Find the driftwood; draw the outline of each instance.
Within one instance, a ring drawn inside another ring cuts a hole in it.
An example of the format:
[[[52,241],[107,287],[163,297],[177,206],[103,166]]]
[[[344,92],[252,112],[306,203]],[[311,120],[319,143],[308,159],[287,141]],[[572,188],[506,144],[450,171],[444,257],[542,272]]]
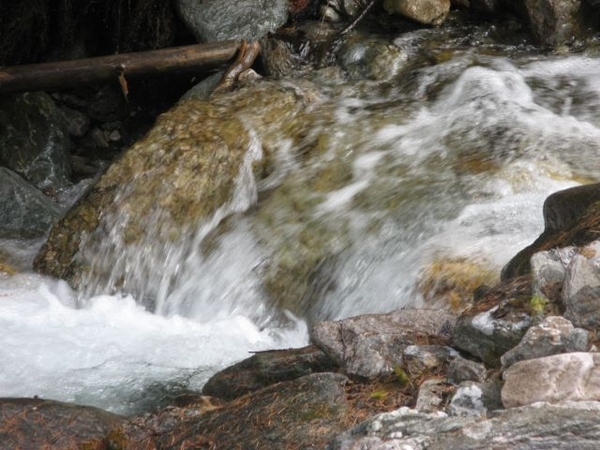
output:
[[[118,80],[125,95],[127,95],[127,78],[138,76],[155,76],[171,72],[205,72],[232,62],[241,46],[240,41],[225,41],[216,43],[201,44],[188,46],[75,60],[29,65],[16,66],[0,69],[0,93],[23,91],[54,90],[69,88],[76,86],[91,84],[112,79]]]

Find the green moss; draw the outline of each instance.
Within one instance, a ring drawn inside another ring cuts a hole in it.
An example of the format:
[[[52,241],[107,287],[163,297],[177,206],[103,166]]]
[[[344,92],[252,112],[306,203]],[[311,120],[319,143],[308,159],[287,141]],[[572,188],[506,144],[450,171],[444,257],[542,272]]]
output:
[[[370,394],[370,398],[377,400],[384,400],[389,394],[390,393],[382,389],[379,389],[374,391]]]
[[[543,316],[545,312],[546,308],[548,304],[548,299],[540,295],[534,295],[529,301],[529,312],[531,316],[538,317]]]
[[[399,384],[401,388],[403,388],[410,384],[410,378],[408,375],[401,366],[396,365],[393,368],[394,373]]]

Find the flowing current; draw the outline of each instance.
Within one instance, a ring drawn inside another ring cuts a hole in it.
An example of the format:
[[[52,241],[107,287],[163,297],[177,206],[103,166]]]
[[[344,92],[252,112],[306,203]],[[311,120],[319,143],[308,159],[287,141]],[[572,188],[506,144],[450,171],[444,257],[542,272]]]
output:
[[[505,49],[455,46],[451,56],[433,65],[417,65],[396,80],[340,82],[329,87],[328,106],[334,110],[333,121],[323,125],[329,138],[317,164],[335,171],[341,161],[345,182],[319,195],[306,219],[317,232],[273,236],[274,243],[335,232],[326,243],[335,257],[322,265],[309,292],[317,300],[294,316],[283,305],[278,312],[288,320],[273,320],[273,308],[266,305],[258,274],[270,251],[253,234],[254,179],[243,170],[238,174],[236,192],[244,198],[242,204],[216,214],[234,214],[217,250],[202,258],[176,261],[180,276],[169,292],[159,296],[152,308],[128,294],[74,292],[65,282],[33,274],[29,268],[40,242],[3,242],[22,271],[15,275],[0,275],[0,397],[36,396],[97,406],[125,415],[151,409],[181,392],[199,389],[214,372],[259,350],[304,346],[308,342],[307,321],[334,319],[422,304],[423,298],[415,287],[421,273],[435,261],[465,259],[497,272],[513,255],[537,237],[543,228],[542,203],[549,194],[563,188],[600,180],[600,60],[589,55],[543,56],[512,48]],[[397,39],[396,46],[408,48],[421,38],[418,33]],[[261,135],[256,136],[247,158],[259,158]],[[286,171],[312,172],[296,160],[288,163]],[[295,153],[289,142],[281,144],[280,155]],[[168,258],[184,258],[175,249]],[[299,192],[302,179],[289,192]]]

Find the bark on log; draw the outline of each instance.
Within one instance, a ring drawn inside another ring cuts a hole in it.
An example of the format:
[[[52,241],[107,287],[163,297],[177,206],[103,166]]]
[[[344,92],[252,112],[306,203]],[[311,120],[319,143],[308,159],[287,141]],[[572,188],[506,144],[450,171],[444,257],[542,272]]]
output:
[[[29,65],[16,66],[0,69],[0,93],[23,91],[54,90],[95,83],[112,79],[120,81],[123,86],[123,79],[138,76],[154,76],[170,72],[195,71],[199,73],[225,65],[233,60],[240,46],[240,41],[225,41],[223,42],[203,44],[149,51],[114,55],[84,59]]]

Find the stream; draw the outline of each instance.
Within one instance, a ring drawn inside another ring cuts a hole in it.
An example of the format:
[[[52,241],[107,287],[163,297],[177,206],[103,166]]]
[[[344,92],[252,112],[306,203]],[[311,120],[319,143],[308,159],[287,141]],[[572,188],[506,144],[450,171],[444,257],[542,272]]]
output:
[[[294,222],[281,222],[282,234],[273,233],[271,246],[305,239],[330,254],[311,276],[311,286],[297,296],[312,302],[290,313],[285,305],[274,307],[265,300],[259,269],[274,251],[255,233],[264,217],[248,204],[238,209],[219,238],[219,247],[207,256],[187,255],[185,261],[173,250],[178,279],[150,305],[128,293],[115,293],[94,284],[94,289],[76,293],[66,282],[34,274],[29,268],[41,242],[2,242],[20,262],[23,271],[15,275],[0,274],[0,397],[35,396],[96,406],[121,414],[139,413],[167,403],[179,393],[197,390],[217,371],[260,350],[306,346],[310,324],[316,320],[335,319],[427,303],[417,285],[423,273],[439,261],[467,261],[496,275],[508,260],[543,231],[542,203],[550,193],[578,184],[600,181],[600,60],[591,54],[542,54],[525,45],[505,45],[494,42],[487,27],[469,31],[469,43],[462,34],[444,30],[423,30],[405,34],[394,40],[410,63],[426,42],[437,42],[431,51],[436,63],[418,61],[386,80],[335,80],[326,76],[316,78],[327,98],[320,107],[333,113],[313,130],[325,138],[321,154],[304,162],[284,155],[295,153],[288,141],[279,148],[281,176],[274,175],[258,186],[258,207],[272,186],[311,200]],[[334,174],[325,180],[335,184],[324,188],[317,180],[323,172]],[[242,188],[254,179],[237,177]],[[317,194],[303,191],[315,187]]]

